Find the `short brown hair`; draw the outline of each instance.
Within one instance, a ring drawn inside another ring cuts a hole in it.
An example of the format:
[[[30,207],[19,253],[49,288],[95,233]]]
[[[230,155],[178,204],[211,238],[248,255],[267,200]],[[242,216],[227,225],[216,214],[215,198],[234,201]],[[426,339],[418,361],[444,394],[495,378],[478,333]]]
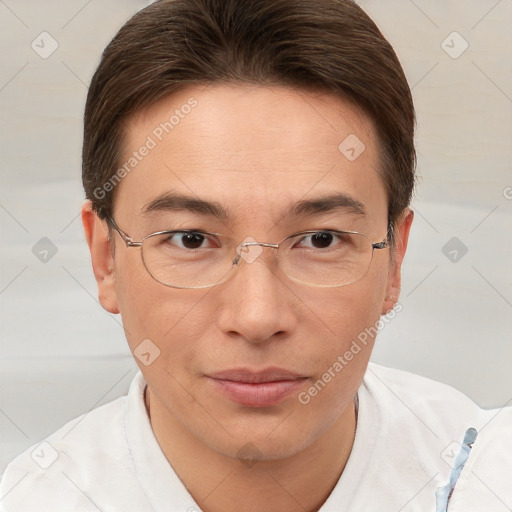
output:
[[[389,224],[391,237],[395,222],[410,202],[414,187],[416,158],[414,144],[415,114],[410,90],[402,68],[392,47],[364,11],[351,0],[159,0],[135,14],[119,31],[104,51],[90,86],[85,107],[82,176],[86,195],[101,219],[112,214],[115,187],[102,188],[116,174],[122,151],[124,123],[131,115],[184,86],[218,82],[243,82],[267,85],[279,85],[333,92],[350,99],[364,111],[375,123],[380,144],[380,172],[387,191]]]

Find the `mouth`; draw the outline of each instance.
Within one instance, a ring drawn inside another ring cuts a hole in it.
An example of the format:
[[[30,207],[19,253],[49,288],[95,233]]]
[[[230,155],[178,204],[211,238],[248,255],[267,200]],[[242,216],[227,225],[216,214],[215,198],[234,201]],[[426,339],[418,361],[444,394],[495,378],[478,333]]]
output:
[[[258,371],[253,371],[243,368],[218,372],[207,376],[208,380],[216,390],[234,402],[244,406],[253,407],[267,407],[279,404],[286,398],[295,393],[303,386],[308,377],[284,369],[272,367]]]

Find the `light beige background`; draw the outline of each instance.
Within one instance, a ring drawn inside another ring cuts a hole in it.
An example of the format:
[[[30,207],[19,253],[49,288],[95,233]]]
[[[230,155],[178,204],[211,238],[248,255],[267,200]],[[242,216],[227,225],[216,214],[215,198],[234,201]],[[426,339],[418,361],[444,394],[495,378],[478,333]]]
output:
[[[1,446],[0,471],[13,456],[58,428],[67,420],[125,393],[136,370],[118,319],[104,312],[96,300],[96,289],[78,215],[83,198],[80,180],[81,123],[87,87],[102,50],[120,26],[138,9],[150,2],[133,0],[0,0],[0,131],[0,193],[1,257],[0,274],[1,330],[0,427]],[[420,180],[414,204],[416,215],[403,277],[402,312],[380,333],[373,359],[385,365],[405,369],[451,384],[485,407],[504,405],[512,399],[512,269],[512,73],[510,57],[512,48],[512,2],[508,0],[360,0],[394,46],[402,62],[414,94],[418,118],[417,144]],[[58,251],[44,264],[31,251],[42,237],[50,239]],[[448,254],[461,259],[453,263],[443,252],[444,245],[455,236],[469,251]],[[31,42],[50,50],[51,38],[39,35],[46,30],[59,46],[46,60],[32,49]]]

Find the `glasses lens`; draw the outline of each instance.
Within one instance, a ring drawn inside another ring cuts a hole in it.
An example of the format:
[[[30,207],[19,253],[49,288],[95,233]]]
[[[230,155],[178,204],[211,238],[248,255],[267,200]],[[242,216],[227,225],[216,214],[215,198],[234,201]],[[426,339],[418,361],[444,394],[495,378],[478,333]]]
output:
[[[284,274],[299,282],[317,286],[333,287],[349,285],[363,278],[371,263],[373,251],[371,241],[363,234],[332,231],[318,231],[287,238],[279,247],[278,264]],[[235,266],[233,262],[235,256],[232,244],[223,245],[216,236],[203,233],[173,231],[169,232],[153,234],[144,239],[142,246],[142,258],[146,268],[153,278],[164,285],[180,288],[205,288],[224,281]],[[253,261],[243,257],[248,265]]]
[[[181,232],[176,231],[150,235],[144,239],[142,246],[142,258],[147,270],[156,281],[168,286],[190,288],[201,288],[211,286],[223,280],[232,267],[232,258],[228,253],[228,249],[221,246],[220,241],[215,237],[202,233]]]
[[[311,234],[302,234],[288,239],[283,247],[279,257],[283,271],[291,278],[300,282],[313,285],[331,287],[349,285],[361,279],[367,272],[372,259],[373,251],[371,241],[362,234],[330,231],[321,231]]]

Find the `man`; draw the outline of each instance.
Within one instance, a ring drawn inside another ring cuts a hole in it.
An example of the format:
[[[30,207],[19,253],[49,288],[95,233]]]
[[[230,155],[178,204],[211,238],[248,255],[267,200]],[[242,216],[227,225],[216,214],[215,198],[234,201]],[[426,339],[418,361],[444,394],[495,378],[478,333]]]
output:
[[[368,363],[381,317],[400,307],[401,266],[413,217],[409,205],[414,184],[414,109],[405,77],[393,49],[362,10],[349,0],[162,0],[142,10],[124,25],[105,51],[91,83],[84,118],[83,181],[87,199],[81,214],[102,305],[108,312],[121,314],[128,343],[140,368],[127,395],[68,423],[37,447],[47,464],[36,465],[33,447],[10,463],[2,479],[2,510],[245,511],[499,511],[511,506],[511,409],[483,411],[462,394],[440,383]]]

